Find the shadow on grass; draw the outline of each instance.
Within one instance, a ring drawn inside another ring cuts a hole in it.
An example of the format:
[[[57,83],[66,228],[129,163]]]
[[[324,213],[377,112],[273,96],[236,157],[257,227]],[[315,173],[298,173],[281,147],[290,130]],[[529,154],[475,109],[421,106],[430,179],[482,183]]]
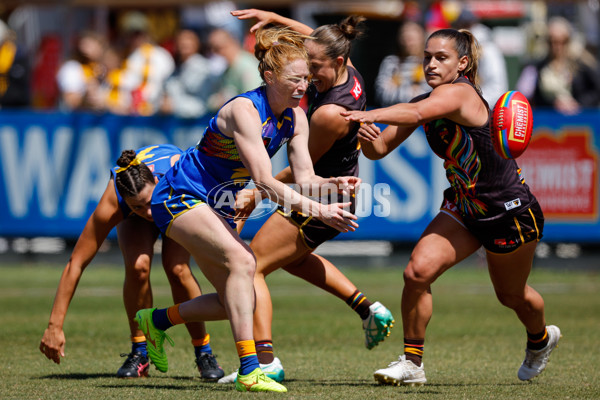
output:
[[[219,391],[231,391],[232,385],[224,385],[213,382],[204,381],[198,378],[189,376],[153,376],[149,377],[125,379],[121,378],[117,378],[114,374],[104,373],[72,373],[68,374],[59,374],[45,375],[37,377],[33,377],[30,379],[49,380],[66,380],[75,381],[82,380],[105,379],[116,380],[124,384],[98,384],[97,387],[117,389],[130,386],[127,383],[132,383],[138,388],[173,390],[190,390],[190,385],[180,385],[169,384],[164,381],[165,379],[179,381],[184,381],[192,383],[204,389],[209,389]]]
[[[68,374],[57,374],[47,375],[36,377],[30,379],[40,379],[45,380],[43,379],[56,380],[77,380],[98,379],[111,378],[115,378],[115,374],[103,373],[90,374],[88,373],[72,373]]]
[[[497,386],[505,387],[522,386],[525,384],[521,382],[515,382],[513,383],[428,383],[422,386],[401,385],[396,387],[404,389],[417,391],[420,393],[440,393],[429,389],[433,388],[447,388],[474,387]],[[309,379],[286,379],[284,383],[295,383],[326,386],[331,387],[337,387],[341,386],[350,387],[380,387],[384,388],[389,387],[393,387],[393,385],[384,385],[368,380],[359,380],[347,381],[335,380]]]
[[[162,390],[185,391],[203,389],[209,389],[213,391],[226,392],[230,392],[233,390],[231,385],[209,384],[211,383],[198,382],[198,387],[194,386],[187,385],[161,384],[136,384],[135,387],[155,390],[158,389]],[[110,389],[117,389],[124,388],[126,385],[113,385],[108,384],[104,385],[98,385],[98,387]]]

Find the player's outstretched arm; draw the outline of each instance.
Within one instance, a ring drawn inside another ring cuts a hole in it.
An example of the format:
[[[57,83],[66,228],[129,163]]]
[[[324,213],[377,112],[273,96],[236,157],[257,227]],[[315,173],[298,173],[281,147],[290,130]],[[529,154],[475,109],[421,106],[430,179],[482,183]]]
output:
[[[250,101],[242,98],[233,100],[220,111],[219,116],[233,137],[243,163],[258,188],[262,191],[266,191],[271,199],[294,210],[306,213],[343,232],[355,230],[358,225],[355,221],[357,217],[345,210],[350,204],[338,204],[324,205],[302,195],[273,177],[271,160],[265,149],[260,132],[262,124],[256,109]],[[308,124],[302,110],[296,110],[296,127],[294,136],[288,143],[288,151],[291,142],[296,142],[301,130],[304,155],[300,169],[314,175],[312,164],[307,148]],[[297,178],[302,177],[297,174],[294,163],[290,158],[293,175]],[[301,121],[301,127],[297,125]]]
[[[44,333],[39,346],[40,351],[49,359],[60,365],[61,357],[65,357],[65,337],[63,329],[64,322],[68,308],[82,274],[84,270],[91,261],[110,232],[123,218],[117,202],[117,198],[112,178],[96,209],[87,222],[78,240],[60,279],[47,328]]]
[[[256,19],[257,21],[250,29],[250,33],[254,32],[264,26],[272,23],[287,26],[300,33],[306,35],[310,35],[314,29],[293,19],[284,17],[276,13],[257,9],[243,9],[241,10],[236,10],[231,12],[231,14],[241,20],[252,19]]]

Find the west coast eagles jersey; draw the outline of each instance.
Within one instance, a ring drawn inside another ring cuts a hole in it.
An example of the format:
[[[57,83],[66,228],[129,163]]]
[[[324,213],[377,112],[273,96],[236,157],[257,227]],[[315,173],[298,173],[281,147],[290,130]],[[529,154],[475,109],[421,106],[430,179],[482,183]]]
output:
[[[177,192],[189,194],[193,197],[201,199],[214,208],[218,205],[214,195],[222,185],[226,185],[232,197],[239,190],[245,187],[251,179],[250,175],[241,160],[233,138],[228,137],[221,133],[217,125],[218,112],[210,121],[201,140],[196,147],[192,147],[185,152],[178,163],[167,173],[166,178],[172,188]],[[264,86],[236,96],[250,99],[259,113],[262,125],[262,139],[270,158],[294,135],[294,115],[291,107],[285,110],[280,120],[273,114],[268,103]]]
[[[175,146],[170,144],[163,144],[159,145],[146,146],[136,150],[136,158],[145,164],[153,174],[156,177],[160,180],[171,167],[171,158],[182,153],[182,150]],[[116,166],[111,169],[111,177],[113,178],[119,206],[125,219],[132,211],[131,210],[119,193],[116,186],[116,173],[120,166]]]

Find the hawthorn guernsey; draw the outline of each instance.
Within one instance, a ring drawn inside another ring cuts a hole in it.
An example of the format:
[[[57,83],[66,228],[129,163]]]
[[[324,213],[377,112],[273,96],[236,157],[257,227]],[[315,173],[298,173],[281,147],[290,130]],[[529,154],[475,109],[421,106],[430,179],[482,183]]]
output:
[[[491,134],[494,147],[497,153],[506,159],[513,159],[519,157],[526,149],[529,144],[533,127],[532,110],[529,103],[523,94],[517,91],[509,91],[500,97],[495,106],[492,113]]]

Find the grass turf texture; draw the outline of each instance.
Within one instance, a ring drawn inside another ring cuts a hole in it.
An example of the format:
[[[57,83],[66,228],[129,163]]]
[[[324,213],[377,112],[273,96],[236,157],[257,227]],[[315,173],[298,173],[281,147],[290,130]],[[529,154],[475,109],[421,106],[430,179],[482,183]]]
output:
[[[379,300],[393,312],[397,321],[389,338],[371,351],[365,350],[360,319],[344,302],[282,271],[272,274],[268,279],[272,292],[275,313],[274,330],[275,349],[286,369],[287,394],[260,394],[267,397],[282,396],[295,399],[543,399],[600,399],[600,364],[598,353],[600,322],[600,283],[598,272],[544,270],[536,267],[529,281],[545,297],[547,321],[562,328],[563,337],[545,372],[531,383],[520,382],[515,374],[524,356],[525,332],[515,315],[496,301],[485,268],[463,264],[443,275],[434,286],[434,316],[429,326],[425,352],[425,362],[428,384],[418,388],[383,386],[376,384],[371,374],[397,358],[403,346],[400,307],[402,268],[342,269],[372,301]],[[186,329],[180,326],[168,330],[177,346],[167,346],[170,370],[164,375],[151,366],[150,378],[123,380],[114,377],[123,360],[118,354],[130,352],[129,335],[121,296],[123,275],[121,266],[91,265],[83,276],[70,308],[64,328],[66,333],[66,356],[58,366],[46,359],[38,350],[39,342],[46,326],[62,265],[13,265],[0,267],[0,341],[3,352],[0,373],[0,399],[231,399],[258,395],[236,393],[232,385],[222,385],[200,381],[194,362],[193,350]],[[213,349],[227,374],[239,366],[228,321],[207,323]],[[155,306],[163,307],[172,303],[166,278],[160,267],[155,267],[152,276]],[[206,292],[213,290],[195,265],[193,270]]]

